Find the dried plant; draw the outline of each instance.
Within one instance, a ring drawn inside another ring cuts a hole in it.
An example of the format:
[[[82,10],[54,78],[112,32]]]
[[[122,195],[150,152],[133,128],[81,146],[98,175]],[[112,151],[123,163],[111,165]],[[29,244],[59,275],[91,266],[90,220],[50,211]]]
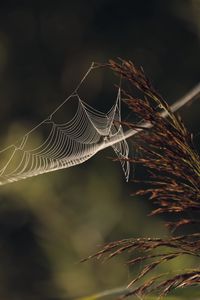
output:
[[[173,275],[164,276],[164,279],[160,276],[150,278],[141,283],[139,283],[142,278],[162,263],[170,261],[178,257],[187,255],[194,256],[198,259],[200,255],[200,232],[198,227],[199,223],[200,201],[200,161],[199,156],[193,145],[192,136],[185,127],[179,116],[174,113],[166,102],[154,88],[142,69],[137,67],[132,63],[123,60],[119,62],[111,61],[106,65],[123,78],[127,80],[143,94],[143,98],[136,98],[131,94],[123,90],[124,100],[134,114],[141,120],[140,125],[128,122],[122,123],[132,129],[138,129],[138,134],[134,138],[134,146],[137,146],[141,154],[139,158],[129,158],[130,163],[141,165],[146,172],[148,180],[132,180],[135,184],[143,182],[143,187],[141,190],[140,185],[134,194],[139,195],[149,195],[149,197],[155,205],[150,215],[167,214],[168,217],[173,216],[173,221],[166,221],[166,224],[171,231],[170,237],[166,238],[146,238],[130,239],[113,242],[107,245],[101,250],[88,258],[112,258],[125,252],[133,253],[137,256],[126,262],[131,265],[143,262],[144,266],[141,272],[130,283],[127,290],[122,297],[133,295],[141,297],[151,293],[158,293],[160,297],[164,296],[172,290],[178,288],[192,286],[200,284],[200,269],[199,267],[194,270],[179,272],[178,271]],[[196,225],[189,234],[181,235],[175,233],[180,226],[192,225]],[[147,124],[147,122],[150,126],[143,128],[143,124]]]

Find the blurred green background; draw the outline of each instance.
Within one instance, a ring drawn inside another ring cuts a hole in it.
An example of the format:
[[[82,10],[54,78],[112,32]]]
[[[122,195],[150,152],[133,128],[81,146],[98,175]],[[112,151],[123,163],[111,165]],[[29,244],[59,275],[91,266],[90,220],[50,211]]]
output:
[[[11,1],[7,0],[0,3],[0,137],[1,149],[13,142],[43,119],[70,94],[93,61],[104,62],[111,58],[120,57],[133,60],[137,65],[142,65],[156,87],[170,103],[183,95],[200,80],[200,0],[136,1],[103,0],[55,1],[36,0],[30,1]],[[18,182],[0,188],[0,299],[17,300],[42,299],[64,299],[85,295],[128,284],[137,269],[133,270],[124,265],[126,258],[122,256],[103,264],[92,260],[81,265],[78,261],[98,250],[101,244],[118,239],[142,236],[162,236],[168,234],[161,218],[152,218],[146,217],[150,209],[149,201],[129,196],[134,187],[131,182],[126,183],[119,163],[110,161],[107,156],[114,156],[109,148],[82,165]],[[114,103],[113,95],[114,84],[118,82],[116,77],[99,70],[91,74],[84,88],[84,99],[91,105],[105,111]],[[198,140],[199,120],[199,101],[182,110],[181,114],[186,124],[194,134],[195,140]],[[167,265],[163,264],[158,271],[168,272],[181,267],[189,268],[196,264],[194,259],[184,258]]]

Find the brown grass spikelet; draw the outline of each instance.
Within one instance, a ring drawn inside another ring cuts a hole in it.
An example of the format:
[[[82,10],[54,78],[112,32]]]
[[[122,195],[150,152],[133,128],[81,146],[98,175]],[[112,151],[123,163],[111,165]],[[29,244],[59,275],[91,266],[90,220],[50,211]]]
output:
[[[139,284],[141,279],[164,262],[166,263],[180,256],[194,256],[198,259],[200,256],[200,233],[199,229],[200,201],[200,159],[198,153],[195,149],[191,135],[184,125],[180,117],[171,110],[169,106],[160,94],[155,90],[150,81],[146,76],[142,68],[137,68],[132,62],[123,60],[116,61],[110,60],[107,66],[113,71],[139,90],[143,94],[143,98],[137,98],[123,90],[123,95],[124,101],[141,122],[137,123],[123,122],[123,125],[131,129],[138,129],[138,133],[134,138],[134,143],[138,148],[141,154],[138,158],[130,158],[130,163],[140,165],[143,167],[147,175],[147,180],[133,179],[134,184],[143,182],[143,188],[138,188],[134,194],[141,196],[149,196],[149,198],[155,205],[150,215],[164,214],[168,217],[173,216],[173,220],[166,221],[166,226],[170,229],[171,235],[166,238],[146,238],[126,239],[109,243],[96,253],[88,258],[109,259],[127,252],[133,256],[126,263],[130,265],[135,265],[142,262],[144,265],[137,277],[132,280],[128,286],[128,292],[121,297],[122,298],[132,295],[137,295],[142,297],[148,294],[155,293],[162,297],[177,288],[200,285],[200,268],[188,271],[184,270],[175,272],[175,275],[168,275],[163,279],[159,276],[150,278]],[[190,225],[194,225],[191,232],[186,234],[177,235],[176,231],[181,225],[183,230]],[[151,124],[147,128],[142,125],[147,123]],[[165,250],[158,253],[159,249]]]

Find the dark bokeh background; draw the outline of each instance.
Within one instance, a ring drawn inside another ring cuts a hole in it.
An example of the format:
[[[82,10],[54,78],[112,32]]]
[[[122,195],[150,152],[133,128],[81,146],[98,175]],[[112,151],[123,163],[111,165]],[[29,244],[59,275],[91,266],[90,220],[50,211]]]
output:
[[[93,61],[104,62],[111,58],[120,57],[133,60],[138,65],[142,65],[154,84],[170,103],[183,95],[199,81],[200,77],[200,4],[200,0],[136,1],[103,0],[99,1],[49,1],[19,1],[0,1],[0,134],[1,148],[9,144],[43,119],[69,95]],[[126,184],[119,165],[107,159],[112,153],[108,150],[98,155],[83,165],[2,187],[0,193],[0,299],[58,299],[86,294],[127,284],[134,272],[123,265],[124,261],[122,257],[103,265],[93,262],[78,264],[79,260],[98,249],[98,245],[111,240],[134,236],[167,234],[161,220],[147,218],[150,203],[129,197],[132,187],[131,183]],[[116,77],[108,76],[107,82],[103,71],[91,75],[85,87],[85,97],[91,105],[106,109],[113,105],[113,98],[109,97],[116,81]],[[181,111],[181,115],[198,141],[199,119],[199,104],[195,103]],[[171,265],[172,271],[176,263],[180,269],[183,262],[179,260]],[[189,267],[196,262],[187,260],[185,264]],[[162,271],[169,270],[163,264]]]

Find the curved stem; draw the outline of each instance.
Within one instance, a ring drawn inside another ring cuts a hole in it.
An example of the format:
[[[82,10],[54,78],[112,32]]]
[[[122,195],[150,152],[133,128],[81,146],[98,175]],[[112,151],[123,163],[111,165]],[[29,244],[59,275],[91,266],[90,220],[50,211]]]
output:
[[[185,105],[189,103],[190,101],[198,99],[200,95],[200,83],[198,83],[194,88],[189,91],[186,95],[179,99],[173,104],[170,107],[171,111],[174,112],[175,112],[181,108]],[[144,129],[140,128],[138,129],[130,129],[125,132],[123,136],[115,136],[113,137],[101,144],[101,146],[98,151],[102,150],[117,143],[121,141],[129,138],[133,136]],[[152,124],[148,122],[144,122],[146,123],[141,124],[141,127],[146,128],[151,128],[152,126]],[[168,113],[167,111],[163,111],[161,114],[162,117],[167,117]]]

